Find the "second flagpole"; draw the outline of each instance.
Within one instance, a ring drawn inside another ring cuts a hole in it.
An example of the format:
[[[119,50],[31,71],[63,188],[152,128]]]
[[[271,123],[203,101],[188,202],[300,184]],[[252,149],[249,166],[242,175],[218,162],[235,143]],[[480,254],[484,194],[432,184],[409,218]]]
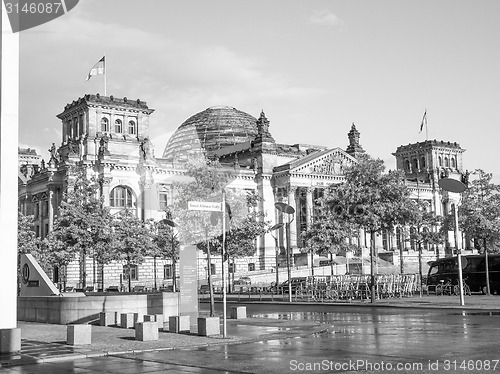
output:
[[[107,59],[105,53],[104,55],[104,88],[104,96],[107,96]]]

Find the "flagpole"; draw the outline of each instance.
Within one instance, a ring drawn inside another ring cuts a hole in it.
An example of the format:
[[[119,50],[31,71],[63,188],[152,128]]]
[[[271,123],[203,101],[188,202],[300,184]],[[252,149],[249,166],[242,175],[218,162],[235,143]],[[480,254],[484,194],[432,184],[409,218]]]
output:
[[[104,96],[107,96],[107,79],[106,75],[107,67],[106,68],[107,63],[106,59],[106,55],[104,54],[104,86]]]
[[[427,109],[425,109],[426,115],[426,120],[425,124],[426,128],[426,142],[428,139],[428,128]]]

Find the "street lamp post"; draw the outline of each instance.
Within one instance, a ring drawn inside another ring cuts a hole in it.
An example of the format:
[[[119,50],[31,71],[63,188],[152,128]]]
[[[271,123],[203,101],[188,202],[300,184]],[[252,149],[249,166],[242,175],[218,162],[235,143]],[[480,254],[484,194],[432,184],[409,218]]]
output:
[[[271,233],[283,227],[285,225],[282,223],[277,223],[270,228],[270,232],[275,242],[275,250],[276,270],[276,290],[279,284],[279,259],[278,261],[279,253],[279,249],[277,236],[276,236]]]
[[[288,289],[289,295],[289,302],[292,302],[291,274],[290,253],[290,225],[293,221],[295,210],[292,206],[282,202],[275,203],[275,208],[282,213],[286,213],[288,217],[288,221],[285,226],[286,242],[287,264]],[[289,219],[292,215],[292,220]]]
[[[172,250],[172,270],[173,284],[172,288],[173,292],[176,292],[176,265],[175,244],[175,239],[174,228],[178,226],[177,225],[173,220],[167,219],[162,220],[162,222],[172,228],[172,236],[171,240]],[[155,289],[156,287],[156,278],[155,280]],[[155,269],[155,273],[156,275],[156,271]]]
[[[454,208],[455,234],[455,247],[457,252],[459,284],[460,301],[460,305],[463,306],[464,304],[463,279],[462,268],[461,251],[458,246],[458,237],[459,233],[458,226],[458,214],[457,203],[452,204]],[[438,183],[440,187],[444,190],[455,193],[460,193],[464,192],[467,188],[465,184],[460,181],[450,178],[446,177],[439,180]]]

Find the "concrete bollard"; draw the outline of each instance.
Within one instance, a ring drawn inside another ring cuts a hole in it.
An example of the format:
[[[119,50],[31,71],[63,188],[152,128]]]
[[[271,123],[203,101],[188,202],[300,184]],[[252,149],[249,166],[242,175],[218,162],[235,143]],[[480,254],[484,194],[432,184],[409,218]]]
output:
[[[198,320],[198,335],[202,336],[206,336],[219,335],[220,333],[220,318],[218,317],[199,317]]]
[[[138,313],[134,313],[134,323],[143,322],[144,322],[143,315],[144,314]]]
[[[231,307],[231,318],[234,319],[246,319],[246,307],[244,306],[234,306],[236,307]]]
[[[142,322],[136,323],[135,328],[135,339],[139,341],[151,341],[158,340],[159,336],[158,332],[157,323],[153,321],[149,322]]]
[[[120,316],[120,327],[128,329],[129,328],[134,328],[134,313],[122,313]]]
[[[109,326],[116,325],[117,323],[117,321],[116,312],[101,312],[99,313],[100,319],[100,326]]]
[[[170,321],[168,320],[166,321],[164,321],[163,324],[163,329],[161,329],[165,332],[169,332],[170,330],[170,325],[169,327]]]
[[[158,329],[161,331],[163,331],[164,319],[164,315],[162,314],[156,314],[154,315],[155,319],[156,323],[157,321]]]
[[[170,316],[169,319],[169,332],[176,333],[186,332],[190,332],[190,316]]]
[[[91,344],[91,331],[92,325],[81,324],[83,325],[67,325],[67,345],[86,345]]]

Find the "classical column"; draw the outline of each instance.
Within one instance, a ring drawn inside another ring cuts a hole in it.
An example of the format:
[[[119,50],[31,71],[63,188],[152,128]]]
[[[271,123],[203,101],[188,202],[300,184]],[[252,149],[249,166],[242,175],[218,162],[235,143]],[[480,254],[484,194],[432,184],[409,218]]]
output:
[[[48,199],[48,217],[49,223],[48,232],[51,232],[53,228],[54,216],[54,209],[55,205],[54,196],[54,192],[51,187],[49,190]],[[44,233],[47,234],[49,233]]]
[[[313,201],[313,192],[316,188],[307,188],[306,193],[306,222],[308,230],[311,226],[313,219],[313,208],[314,210]]]
[[[110,183],[112,179],[112,177],[108,177],[104,176],[101,179],[101,183],[102,195],[104,198],[104,206],[110,206]]]
[[[2,3],[2,33],[0,46],[1,50],[1,64],[0,69],[1,73],[0,100],[0,157],[1,161],[0,174],[0,231],[2,235],[2,254],[0,264],[0,271],[2,282],[0,289],[0,298],[2,305],[0,323],[0,353],[10,353],[20,351],[21,347],[21,331],[17,326],[17,202],[17,181],[18,165],[17,156],[18,152],[19,108],[19,33],[12,33],[9,20],[3,1]]]
[[[292,206],[295,210],[294,222],[291,223],[290,228],[290,246],[292,247],[297,246],[297,236],[299,231],[297,227],[300,227],[300,223],[298,219],[298,212],[300,207],[297,206],[296,195],[297,191],[297,187],[291,186],[288,189],[288,205]],[[286,214],[283,218],[287,223],[287,219]]]

